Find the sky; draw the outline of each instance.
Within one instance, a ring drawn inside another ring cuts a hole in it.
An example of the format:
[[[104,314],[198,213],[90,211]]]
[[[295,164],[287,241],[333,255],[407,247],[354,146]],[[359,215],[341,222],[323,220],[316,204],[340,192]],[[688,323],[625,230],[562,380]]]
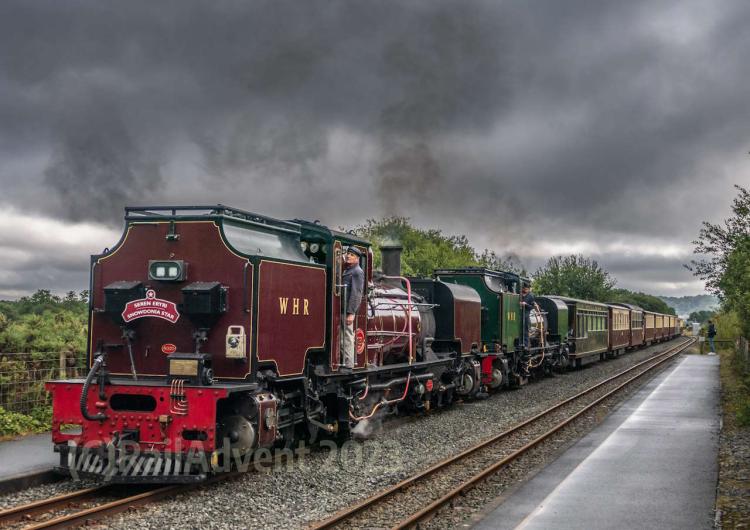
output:
[[[0,298],[16,298],[42,288],[60,292],[87,288],[89,256],[117,243],[125,204],[226,204],[276,217],[317,219],[332,227],[355,226],[372,217],[407,216],[415,225],[467,236],[474,247],[516,257],[532,272],[554,254],[581,253],[597,260],[624,288],[671,296],[702,294],[703,286],[685,268],[702,221],[718,222],[729,216],[734,184],[750,185],[750,60],[750,4],[745,0],[697,0],[337,1],[51,1],[5,0],[0,11]]]

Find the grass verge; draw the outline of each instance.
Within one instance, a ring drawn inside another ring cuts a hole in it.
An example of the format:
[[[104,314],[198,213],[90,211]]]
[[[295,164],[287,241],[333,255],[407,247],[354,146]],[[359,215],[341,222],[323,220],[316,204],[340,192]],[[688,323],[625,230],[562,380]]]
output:
[[[721,362],[722,413],[723,423],[720,439],[719,468],[719,482],[717,492],[717,506],[721,528],[750,528],[750,383],[750,377],[743,375],[732,350],[720,352]]]

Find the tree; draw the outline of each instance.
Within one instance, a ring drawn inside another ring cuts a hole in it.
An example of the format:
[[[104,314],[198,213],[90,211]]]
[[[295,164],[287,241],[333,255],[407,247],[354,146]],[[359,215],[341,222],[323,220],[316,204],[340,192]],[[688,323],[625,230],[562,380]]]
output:
[[[726,312],[734,313],[741,324],[741,332],[750,336],[750,191],[740,186],[735,186],[739,192],[732,204],[733,215],[721,224],[712,224],[704,221],[697,240],[693,242],[695,246],[694,252],[705,257],[699,260],[693,260],[688,267],[697,276],[706,281],[706,289],[717,295],[722,302],[722,309]]]
[[[0,306],[5,316],[0,321],[0,351],[31,352],[41,355],[43,351],[56,355],[56,352],[67,351],[82,353],[86,348],[87,306],[86,302],[79,300],[77,295],[69,293],[64,299],[51,294],[50,290],[40,290],[30,296],[22,298],[15,302],[3,301]]]
[[[703,323],[712,318],[715,313],[714,311],[706,310],[701,310],[693,312],[688,316],[688,320],[694,322]]]
[[[707,290],[722,298],[725,293],[719,284],[727,268],[730,257],[740,242],[750,236],[750,191],[736,184],[735,188],[739,191],[738,196],[733,200],[732,211],[734,215],[720,224],[712,224],[704,221],[697,240],[692,242],[695,246],[694,253],[706,257],[692,261],[686,267],[698,277],[705,281]]]
[[[746,236],[737,242],[732,252],[727,256],[725,269],[717,285],[722,294],[725,308],[736,312],[739,317],[742,333],[750,337],[750,236]]]
[[[555,256],[549,259],[546,264],[534,273],[533,278],[535,291],[539,294],[554,294],[587,300],[605,302],[610,296],[616,280],[594,260],[580,255],[571,255],[569,256]]]
[[[614,289],[608,301],[611,302],[626,303],[638,306],[645,310],[659,313],[676,315],[676,311],[659,297],[640,292],[634,292],[624,289]]]
[[[473,249],[465,235],[446,235],[436,229],[420,229],[412,226],[409,219],[404,217],[392,217],[379,220],[370,219],[363,225],[353,228],[355,234],[372,242],[376,269],[381,266],[380,246],[397,242],[403,247],[401,264],[403,275],[429,277],[437,268],[457,268],[475,266],[485,266],[489,268],[503,268],[499,270],[515,270],[516,266],[508,259],[501,258],[493,251],[486,250],[480,255]]]
[[[485,249],[482,254],[478,256],[478,261],[480,265],[489,269],[499,271],[512,272],[524,277],[528,275],[528,273],[517,257],[511,255],[504,257],[499,256],[496,252],[488,249]]]

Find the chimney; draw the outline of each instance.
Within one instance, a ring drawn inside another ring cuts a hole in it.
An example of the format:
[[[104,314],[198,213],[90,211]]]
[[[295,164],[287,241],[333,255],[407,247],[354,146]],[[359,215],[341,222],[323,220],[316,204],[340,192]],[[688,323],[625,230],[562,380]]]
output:
[[[397,244],[387,244],[380,247],[382,259],[382,267],[383,273],[387,276],[401,276],[401,254],[403,247]]]

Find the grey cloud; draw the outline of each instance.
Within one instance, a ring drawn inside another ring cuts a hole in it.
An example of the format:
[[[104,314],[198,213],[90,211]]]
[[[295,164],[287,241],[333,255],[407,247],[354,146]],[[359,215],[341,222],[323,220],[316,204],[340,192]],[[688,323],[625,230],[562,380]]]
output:
[[[59,127],[62,134],[61,143],[52,155],[48,166],[44,173],[44,184],[56,194],[65,209],[68,218],[74,221],[80,221],[92,218],[116,223],[121,217],[122,203],[130,203],[145,192],[151,192],[160,187],[162,179],[158,163],[144,158],[138,147],[132,139],[117,111],[107,102],[89,101],[87,105],[66,112]]]
[[[701,2],[483,1],[379,2],[357,1],[194,1],[105,3],[89,1],[49,2],[8,1],[0,5],[0,47],[11,52],[0,55],[0,155],[10,162],[0,169],[6,203],[72,220],[94,220],[117,226],[125,203],[224,202],[278,216],[319,218],[332,226],[356,224],[373,215],[406,215],[422,226],[435,226],[492,244],[503,255],[506,244],[521,253],[541,237],[596,240],[637,234],[665,241],[693,239],[702,213],[684,205],[686,188],[711,204],[704,216],[716,221],[727,210],[733,176],[723,174],[716,161],[736,164],[745,154],[750,107],[745,102],[750,70],[744,51],[750,48],[750,7],[742,0],[707,5]],[[335,143],[338,134],[357,138],[340,150]],[[655,268],[678,275],[673,262],[658,262]]]

